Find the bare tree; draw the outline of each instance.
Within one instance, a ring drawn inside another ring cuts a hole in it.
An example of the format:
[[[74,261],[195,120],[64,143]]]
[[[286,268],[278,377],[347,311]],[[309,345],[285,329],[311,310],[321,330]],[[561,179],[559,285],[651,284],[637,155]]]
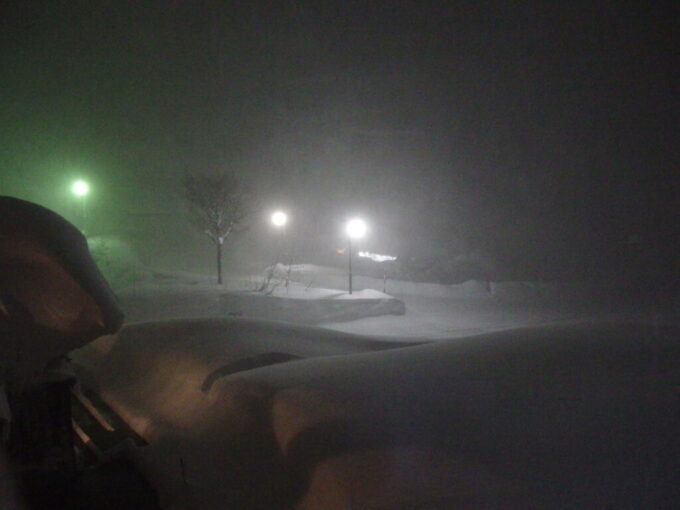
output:
[[[248,210],[247,206],[250,198],[241,181],[232,172],[221,172],[217,173],[187,174],[184,179],[183,184],[184,195],[188,203],[190,220],[197,228],[205,233],[215,245],[217,250],[217,271],[218,283],[222,285],[222,247],[226,238],[238,227],[242,225],[247,215]]]

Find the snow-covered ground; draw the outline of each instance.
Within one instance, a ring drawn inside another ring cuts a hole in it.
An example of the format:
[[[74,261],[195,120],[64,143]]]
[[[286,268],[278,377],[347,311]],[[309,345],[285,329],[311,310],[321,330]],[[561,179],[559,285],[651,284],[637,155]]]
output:
[[[310,265],[278,266],[273,277],[229,275],[224,285],[214,285],[210,276],[146,269],[124,245],[102,240],[92,242],[127,314],[125,327],[115,335],[103,338],[70,353],[81,383],[96,392],[149,445],[129,450],[159,492],[166,509],[304,510],[387,509],[610,507],[665,508],[679,494],[672,473],[678,472],[678,389],[680,385],[680,327],[672,319],[678,303],[591,285],[471,281],[456,285],[391,281],[355,275],[355,294],[345,292],[347,275],[341,270]],[[654,313],[660,302],[668,315]],[[117,250],[126,256],[110,257]]]
[[[128,323],[163,319],[234,316],[268,319],[309,324],[360,335],[403,338],[438,339],[454,338],[484,332],[592,318],[628,317],[642,313],[640,309],[625,303],[610,291],[593,285],[577,284],[552,284],[525,282],[489,282],[471,281],[456,285],[384,280],[357,275],[354,279],[355,292],[350,296],[347,292],[347,274],[339,269],[308,265],[296,265],[291,268],[289,286],[281,279],[276,281],[264,292],[257,292],[264,278],[260,275],[247,277],[229,274],[222,286],[214,284],[214,277],[185,273],[155,273],[154,277],[121,290],[119,295]],[[277,274],[283,275],[288,272],[281,268]]]
[[[129,323],[151,320],[200,317],[239,317],[281,321],[302,324],[319,324],[331,321],[350,321],[365,317],[389,314],[405,314],[404,302],[374,289],[359,290],[351,295],[344,291],[322,288],[310,288],[294,282],[264,291],[252,290],[244,280],[231,280],[225,285],[220,286],[209,283],[186,283],[179,281],[166,282],[162,285],[154,284],[138,287],[132,292],[120,294],[120,301]]]
[[[680,358],[679,329],[620,297],[590,286],[480,282],[446,285],[388,281],[384,293],[382,280],[357,276],[352,297],[344,291],[345,273],[316,266],[295,266],[288,286],[283,280],[258,293],[263,278],[230,276],[221,287],[205,276],[163,272],[118,292],[129,322],[117,336],[102,338],[71,355],[82,382],[95,390],[149,445],[129,451],[170,509],[294,509],[298,510],[491,508],[622,507],[656,508],[673,497],[672,473],[678,467],[675,442]],[[336,307],[344,313],[341,321],[318,322]],[[380,303],[405,303],[405,314],[393,313]],[[363,310],[379,304],[368,318]],[[316,309],[313,317],[304,314],[306,309]]]
[[[166,509],[296,509],[300,510],[492,508],[593,508],[609,507],[660,508],[674,496],[673,474],[677,465],[677,389],[680,382],[678,328],[649,324],[598,322],[515,330],[405,347],[315,328],[237,319],[194,319],[127,326],[118,336],[101,339],[72,354],[82,380],[95,389],[150,445],[130,451],[159,493]],[[274,353],[303,357],[256,368]]]

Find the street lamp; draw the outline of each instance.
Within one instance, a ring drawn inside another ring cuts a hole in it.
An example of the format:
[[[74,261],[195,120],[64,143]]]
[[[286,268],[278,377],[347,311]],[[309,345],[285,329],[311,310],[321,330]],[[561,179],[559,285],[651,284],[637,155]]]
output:
[[[84,196],[88,194],[89,190],[89,186],[86,181],[80,180],[76,180],[78,181],[75,181],[72,187],[72,191],[75,195],[80,196]]]
[[[273,213],[270,218],[272,225],[280,230],[279,243],[279,247],[277,259],[282,259],[274,262],[284,262],[285,255],[284,238],[286,233],[285,228],[288,222],[288,215],[284,212],[279,210]],[[289,260],[285,283],[286,290],[288,288],[291,268],[291,264]]]
[[[349,294],[352,295],[352,239],[359,239],[364,237],[367,231],[367,225],[361,218],[354,218],[347,223],[346,228],[346,233],[348,237],[348,256],[349,290]]]
[[[287,213],[280,211],[275,211],[271,217],[271,221],[274,226],[278,228],[283,228],[287,224],[288,218]]]
[[[279,244],[278,253],[276,257],[278,259],[274,262],[283,262],[283,258],[285,258],[285,249],[284,244],[285,230],[288,220],[288,216],[285,212],[278,210],[272,214],[270,219],[273,226],[279,230]]]
[[[72,193],[80,199],[81,203],[81,212],[83,231],[85,227],[86,211],[86,196],[89,194],[90,188],[88,183],[82,180],[78,180],[73,183],[71,189]]]

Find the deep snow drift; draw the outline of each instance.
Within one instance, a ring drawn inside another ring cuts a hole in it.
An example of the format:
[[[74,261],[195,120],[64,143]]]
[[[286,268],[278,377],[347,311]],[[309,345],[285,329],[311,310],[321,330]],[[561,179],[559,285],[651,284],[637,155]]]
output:
[[[117,336],[101,339],[73,354],[84,380],[95,386],[106,400],[150,444],[133,452],[170,508],[213,509],[297,508],[305,510],[443,508],[613,507],[666,508],[678,496],[673,474],[678,467],[678,388],[680,384],[680,331],[673,327],[626,323],[587,323],[518,330],[368,353],[375,347],[394,347],[313,329],[235,319],[134,325]],[[240,372],[237,361],[273,352],[313,357]]]

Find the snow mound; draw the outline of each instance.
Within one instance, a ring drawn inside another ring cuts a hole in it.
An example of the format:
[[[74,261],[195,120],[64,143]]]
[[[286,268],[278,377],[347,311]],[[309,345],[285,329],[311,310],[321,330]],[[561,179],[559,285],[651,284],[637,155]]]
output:
[[[403,315],[407,309],[402,301],[378,291],[370,289],[361,290],[351,295],[337,290],[319,288],[309,289],[293,284],[286,288],[278,287],[270,294],[254,292],[224,293],[220,297],[224,315],[233,315],[306,324],[318,324],[326,322],[348,321],[384,315]]]
[[[373,277],[355,274],[353,280],[355,289],[385,289],[389,294],[398,296],[407,295],[413,295],[433,297],[458,298],[480,298],[489,297],[490,291],[488,282],[473,280],[459,284],[450,285],[399,280],[388,278],[386,280]],[[347,288],[347,272],[338,268],[308,264],[297,264],[290,266],[289,278],[293,281],[309,286],[314,286],[334,288]],[[288,271],[289,266],[277,264],[274,271],[278,275],[285,275]]]
[[[590,323],[519,330],[377,352],[359,352],[356,337],[329,336],[316,329],[243,321],[222,323],[223,336],[206,338],[201,323],[141,325],[106,341],[96,341],[73,355],[106,400],[150,445],[133,453],[167,502],[184,509],[261,508],[296,508],[302,510],[437,508],[488,508],[620,507],[661,508],[676,489],[672,473],[677,472],[677,388],[680,382],[680,329],[642,324]],[[326,348],[340,354],[347,339],[347,354],[303,359],[214,378],[206,391],[205,381],[223,362],[267,352],[292,353]]]
[[[115,406],[122,417],[147,439],[153,437],[153,430],[171,422],[183,414],[189,417],[204,403],[206,381],[213,381],[223,367],[266,353],[282,353],[291,359],[365,352],[414,345],[413,342],[399,342],[388,340],[370,340],[350,334],[277,322],[213,318],[209,319],[188,319],[141,323],[124,326],[118,334],[99,338],[86,348],[73,351],[70,355],[82,382],[88,386],[96,389]],[[144,418],[126,404],[128,400],[143,410]]]

